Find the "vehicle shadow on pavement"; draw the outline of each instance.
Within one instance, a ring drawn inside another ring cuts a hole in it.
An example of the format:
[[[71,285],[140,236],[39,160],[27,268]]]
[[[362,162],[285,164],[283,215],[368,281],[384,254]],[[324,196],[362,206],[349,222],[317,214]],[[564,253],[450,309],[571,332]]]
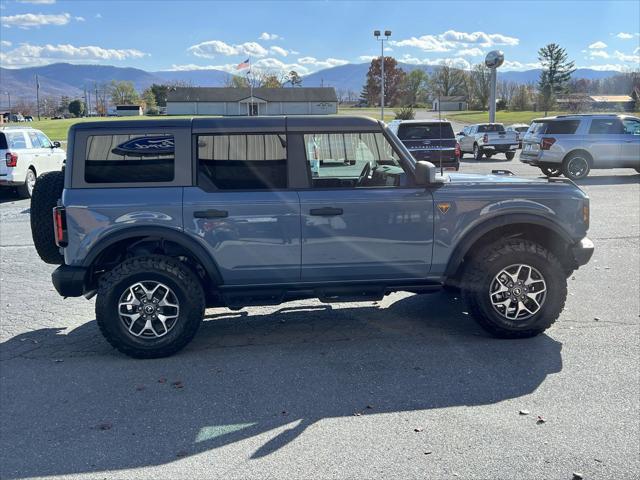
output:
[[[94,320],[64,335],[61,329],[41,329],[13,337],[0,345],[4,360],[0,363],[1,393],[0,477],[7,479],[106,471],[164,465],[184,457],[236,444],[242,458],[256,459],[273,454],[301,436],[309,427],[325,419],[342,417],[347,422],[358,422],[361,416],[408,411],[424,411],[427,430],[430,411],[448,407],[492,404],[532,393],[551,375],[562,370],[561,344],[545,334],[528,340],[497,340],[486,336],[473,322],[460,299],[448,293],[420,296],[394,295],[377,304],[356,308],[335,308],[315,302],[290,304],[268,314],[211,310],[194,342],[185,351],[170,358],[144,361],[130,359],[111,350],[101,338]],[[406,424],[408,433],[416,426]]]
[[[632,174],[630,175],[593,175],[574,182],[580,186],[598,185],[631,184],[640,183],[640,174]]]

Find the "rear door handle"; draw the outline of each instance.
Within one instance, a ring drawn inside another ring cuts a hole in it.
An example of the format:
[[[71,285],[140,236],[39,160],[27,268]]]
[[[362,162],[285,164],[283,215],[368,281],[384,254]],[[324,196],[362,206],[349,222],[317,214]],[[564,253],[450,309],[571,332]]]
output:
[[[195,210],[193,214],[194,218],[224,218],[228,217],[228,211],[222,210],[212,209],[208,209],[210,210],[196,211]]]
[[[310,214],[316,216],[333,216],[342,215],[343,213],[343,209],[341,208],[327,207],[322,207],[324,208],[320,208],[310,209]]]

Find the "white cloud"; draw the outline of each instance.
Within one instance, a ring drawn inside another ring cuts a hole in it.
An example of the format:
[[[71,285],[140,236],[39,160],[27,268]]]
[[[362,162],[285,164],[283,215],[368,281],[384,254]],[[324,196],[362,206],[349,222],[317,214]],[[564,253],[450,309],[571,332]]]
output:
[[[31,4],[38,4],[42,5],[49,4],[55,4],[57,0],[17,0],[18,3]]]
[[[593,59],[598,58],[604,58],[606,59],[610,57],[610,56],[606,51],[602,50],[596,50],[591,52],[590,53],[589,58]]]
[[[102,18],[102,14],[100,13],[96,13],[94,17],[94,18],[99,19],[101,19]]]
[[[616,71],[621,72],[630,71],[629,67],[623,64],[604,64],[602,65],[591,65],[579,68],[586,68],[594,70],[605,71]]]
[[[0,46],[5,47],[11,47],[13,42],[5,40],[1,40],[0,42]]]
[[[464,49],[462,49],[458,51],[455,55],[460,57],[465,56],[476,57],[485,55],[484,54],[484,52],[480,49],[476,47],[472,48]]]
[[[283,56],[285,57],[288,56],[290,52],[287,50],[281,47],[277,46],[273,46],[269,49],[272,53]]]
[[[637,64],[640,66],[640,55],[626,54],[616,50],[613,55],[615,58],[621,61],[626,62],[631,62]]]
[[[541,68],[541,65],[537,62],[521,63],[523,62],[515,61],[505,60],[501,69],[499,70],[506,71],[521,71]]]
[[[517,38],[498,33],[490,34],[483,32],[460,32],[453,30],[449,30],[441,34],[435,36],[430,34],[417,37],[413,37],[402,40],[388,42],[392,45],[400,47],[412,47],[417,48],[426,52],[446,52],[455,48],[470,49],[474,47],[490,47],[503,45],[510,46],[514,46],[519,44],[519,39]]]
[[[80,63],[96,63],[106,61],[120,61],[132,58],[140,58],[149,55],[141,51],[134,49],[112,49],[95,46],[76,46],[68,44],[62,44],[54,45],[50,44],[42,45],[34,45],[27,43],[23,43],[13,49],[3,53],[0,59],[0,63],[3,67],[12,68],[18,68],[32,66],[44,65],[61,61],[72,61]]]
[[[364,62],[371,62],[373,59],[378,58],[379,58],[379,56],[371,55],[362,55],[358,57],[358,59]]]
[[[350,63],[346,60],[339,59],[333,58],[326,58],[325,60],[321,60],[310,56],[297,59],[299,64],[307,66],[306,68],[316,70],[344,65]]]
[[[626,40],[627,39],[632,39],[634,36],[634,34],[624,32],[620,32],[616,35],[615,35],[617,38]],[[636,35],[638,35],[637,33]]]
[[[219,67],[214,65],[205,65],[207,66],[192,64],[174,64],[167,70],[172,71],[180,71],[203,70],[212,70],[214,69],[219,70]]]
[[[69,13],[55,14],[36,14],[28,13],[9,16],[4,16],[0,17],[0,21],[3,27],[17,27],[22,29],[37,28],[50,25],[55,26],[63,26],[68,24],[72,19],[76,21],[84,21],[84,17],[72,17]]]
[[[433,35],[424,35],[420,37],[412,37],[408,39],[397,41],[389,41],[390,44],[400,47],[412,47],[417,48],[426,52],[444,52],[453,48],[453,44],[450,42],[445,42]]]
[[[464,58],[446,58],[430,59],[426,58],[422,59],[412,56],[408,54],[405,54],[398,60],[404,63],[416,65],[428,65],[435,66],[448,65],[457,68],[466,70],[470,70],[472,68],[472,64]]]
[[[484,47],[490,47],[496,45],[503,45],[514,46],[519,44],[519,39],[501,34],[489,34],[482,32],[475,32],[471,33],[459,32],[452,30],[450,30],[441,35],[441,38],[448,41],[465,45],[478,45]]]
[[[265,32],[263,32],[259,37],[260,40],[265,40],[265,41],[281,39],[282,37],[277,34]]]
[[[607,47],[607,44],[601,41],[598,41],[588,46],[589,49],[603,49]]]
[[[218,54],[226,56],[239,55],[245,55],[257,57],[265,57],[269,51],[256,42],[246,42],[241,44],[235,45],[228,44],[223,41],[217,40],[211,40],[194,45],[188,48],[189,52],[198,57],[205,58],[213,58]]]
[[[635,54],[636,54],[640,53],[640,47],[638,47],[632,52]]]

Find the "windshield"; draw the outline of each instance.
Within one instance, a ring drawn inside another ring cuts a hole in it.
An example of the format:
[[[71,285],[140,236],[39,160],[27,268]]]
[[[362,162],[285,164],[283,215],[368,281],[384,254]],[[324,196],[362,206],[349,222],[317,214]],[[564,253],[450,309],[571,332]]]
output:
[[[401,140],[413,140],[436,139],[450,139],[454,138],[454,133],[450,123],[439,123],[409,124],[400,125],[398,131],[398,138]]]

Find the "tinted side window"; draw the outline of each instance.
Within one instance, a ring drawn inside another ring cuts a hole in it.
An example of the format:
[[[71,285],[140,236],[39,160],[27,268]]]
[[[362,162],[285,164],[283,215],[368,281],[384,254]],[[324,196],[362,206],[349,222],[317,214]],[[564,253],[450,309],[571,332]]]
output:
[[[141,182],[168,182],[173,180],[174,176],[175,149],[174,137],[170,135],[153,134],[141,135],[124,135],[96,135],[88,137],[86,146],[85,179],[86,183],[118,183]]]
[[[579,120],[567,120],[565,121],[557,121],[549,122],[545,132],[547,134],[574,134],[579,126],[580,122]]]
[[[201,135],[197,137],[197,151],[199,171],[199,181],[211,184],[219,189],[228,190],[283,189],[287,187],[287,160],[285,136],[276,134],[234,134],[230,135]]]
[[[27,147],[26,141],[23,133],[19,132],[7,132],[6,134],[8,145],[10,149],[26,149]]]
[[[6,137],[4,133],[0,132],[0,149],[8,149],[8,146]]]
[[[620,134],[624,133],[624,129],[622,123],[619,119],[593,119],[589,130],[589,134]]]
[[[31,142],[32,148],[42,148],[43,146],[41,143],[40,139],[35,132],[30,131],[28,134],[29,138]]]

